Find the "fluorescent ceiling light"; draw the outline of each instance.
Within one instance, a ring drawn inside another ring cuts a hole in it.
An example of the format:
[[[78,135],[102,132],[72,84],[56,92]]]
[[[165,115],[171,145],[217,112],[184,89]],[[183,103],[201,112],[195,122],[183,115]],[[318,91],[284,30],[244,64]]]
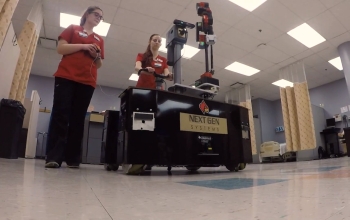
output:
[[[327,61],[339,70],[343,70],[342,62],[341,61],[340,57],[336,57],[338,58],[335,58],[331,60]]]
[[[197,54],[200,50],[200,49],[191,46],[185,45],[184,46],[182,50],[181,49],[181,54],[182,58],[190,59],[191,58]],[[164,38],[162,38],[162,44],[160,48],[159,47],[159,51],[166,53],[167,53],[166,43],[166,39]]]
[[[139,78],[138,74],[132,73],[132,74],[129,78],[129,80],[134,81],[138,81]]]
[[[261,71],[259,70],[254,68],[238,62],[235,62],[225,68],[227,70],[235,72],[243,75],[250,76],[255,74]]]
[[[80,25],[80,21],[81,17],[69,14],[64,13],[60,13],[60,27],[65,28],[72,24],[76,25]],[[109,32],[110,24],[108,23],[104,23],[106,22],[101,21],[98,26],[95,27],[94,30],[95,33],[101,36],[107,36],[108,30]]]
[[[289,35],[298,41],[306,46],[306,47],[311,48],[327,40],[323,37],[311,27],[307,24],[305,23],[301,25],[288,32]]]
[[[251,12],[257,8],[265,2],[267,1],[265,0],[228,0],[231,2]]]
[[[272,83],[272,84],[280,87],[285,88],[288,86],[289,87],[293,87],[293,83],[289,81],[282,79],[280,80],[279,80],[275,82]]]

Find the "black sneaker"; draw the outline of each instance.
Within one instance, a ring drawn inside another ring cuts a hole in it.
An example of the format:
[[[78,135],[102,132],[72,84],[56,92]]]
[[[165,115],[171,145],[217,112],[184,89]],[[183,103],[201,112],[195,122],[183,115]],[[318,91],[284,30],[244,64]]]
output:
[[[78,169],[80,166],[80,164],[78,163],[67,163],[67,167],[70,168]]]
[[[60,166],[57,162],[53,161],[49,161],[51,162],[46,162],[45,167],[46,168],[59,168]]]

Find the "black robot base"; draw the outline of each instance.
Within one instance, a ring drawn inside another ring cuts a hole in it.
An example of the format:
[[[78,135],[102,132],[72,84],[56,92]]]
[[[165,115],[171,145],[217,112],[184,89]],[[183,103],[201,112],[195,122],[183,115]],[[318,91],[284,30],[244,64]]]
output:
[[[141,168],[145,165],[164,166],[170,168],[175,166],[184,166],[189,170],[197,170],[201,167],[211,167],[224,166],[231,171],[237,171],[244,168],[246,163],[252,163],[252,156],[249,127],[248,109],[240,106],[208,100],[177,93],[160,90],[145,89],[130,87],[120,95],[121,100],[119,120],[117,155],[117,164],[130,169],[134,164]]]

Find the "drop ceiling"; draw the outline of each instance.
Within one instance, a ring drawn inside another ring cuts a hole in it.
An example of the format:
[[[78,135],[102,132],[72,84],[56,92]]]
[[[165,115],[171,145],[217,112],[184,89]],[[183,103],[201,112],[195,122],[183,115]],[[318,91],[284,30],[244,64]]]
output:
[[[251,12],[227,0],[208,0],[213,13],[214,21],[213,29],[217,37],[217,42],[214,46],[214,57],[215,77],[220,80],[220,94],[216,99],[223,100],[226,92],[230,90],[230,85],[238,82],[250,85],[252,97],[270,100],[279,100],[279,87],[271,84],[279,79],[279,69],[299,60],[304,59],[306,67],[306,75],[310,89],[344,78],[343,73],[327,61],[338,57],[337,46],[342,43],[350,40],[350,0],[268,0]],[[111,87],[123,89],[135,85],[136,81],[130,81],[129,77],[133,72],[137,53],[144,52],[151,34],[157,33],[164,37],[171,27],[173,19],[178,19],[195,24],[202,19],[197,15],[195,6],[198,1],[189,0],[48,0],[43,0],[44,16],[44,27],[39,35],[43,37],[56,39],[63,29],[60,26],[60,12],[76,15],[81,15],[88,6],[97,5],[103,9],[105,21],[111,24],[109,32],[105,39],[105,58],[103,65],[98,74],[98,84]],[[57,68],[61,58],[53,49],[38,46],[35,56],[31,74],[52,77]],[[205,71],[204,56],[203,50],[190,59],[182,59],[183,84],[191,84]],[[327,40],[311,48],[307,47],[290,36],[288,32],[305,22]],[[13,17],[13,23],[15,31],[18,35],[35,0],[20,0]],[[249,77],[224,69],[234,62],[241,63],[261,71]],[[189,30],[188,45],[197,47],[195,40],[195,30]],[[165,52],[160,54],[166,56]]]

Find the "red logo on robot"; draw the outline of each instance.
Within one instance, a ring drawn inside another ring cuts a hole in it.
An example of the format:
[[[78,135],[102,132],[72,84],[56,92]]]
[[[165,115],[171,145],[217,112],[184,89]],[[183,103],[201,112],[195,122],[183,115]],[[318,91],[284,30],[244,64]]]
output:
[[[209,108],[207,104],[206,104],[204,100],[199,104],[199,109],[201,110],[203,114],[208,113],[209,113]]]

